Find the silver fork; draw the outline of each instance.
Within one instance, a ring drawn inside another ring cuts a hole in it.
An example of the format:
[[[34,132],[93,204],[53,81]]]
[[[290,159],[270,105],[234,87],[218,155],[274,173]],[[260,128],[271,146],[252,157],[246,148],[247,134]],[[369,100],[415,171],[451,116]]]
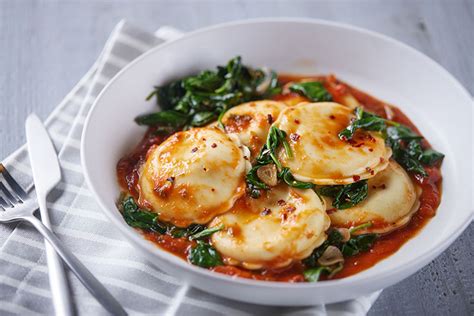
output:
[[[101,303],[104,308],[114,315],[128,315],[122,307],[108,291],[92,274],[61,242],[34,214],[38,207],[36,201],[28,197],[28,195],[0,162],[0,172],[3,176],[4,182],[0,180],[0,223],[5,223],[19,221],[26,221],[33,225],[54,248],[66,264],[76,276],[96,299]]]

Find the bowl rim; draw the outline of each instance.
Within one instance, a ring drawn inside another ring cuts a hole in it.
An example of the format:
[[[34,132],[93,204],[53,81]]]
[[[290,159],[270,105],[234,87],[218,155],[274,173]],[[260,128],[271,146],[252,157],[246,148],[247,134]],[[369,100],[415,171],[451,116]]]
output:
[[[90,175],[86,155],[86,139],[89,125],[95,111],[103,96],[113,84],[131,68],[159,50],[165,49],[176,42],[185,41],[189,38],[199,34],[241,25],[276,23],[287,23],[320,25],[338,28],[351,32],[357,32],[363,35],[370,36],[397,46],[416,56],[424,59],[444,75],[460,93],[470,100],[471,96],[464,86],[450,73],[436,61],[412,47],[402,42],[381,33],[344,23],[312,18],[292,18],[288,17],[270,18],[266,17],[225,22],[205,27],[186,33],[181,37],[160,44],[144,53],[135,59],[118,72],[105,86],[96,98],[86,118],[81,136],[80,156],[86,182],[95,199],[108,219],[132,242],[148,253],[169,263],[198,274],[203,277],[234,284],[265,288],[272,288],[291,289],[300,288],[304,289],[323,288],[348,285],[355,286],[369,279],[374,284],[382,279],[388,279],[405,271],[414,271],[403,276],[404,278],[419,270],[416,266],[421,262],[423,266],[443,252],[465,229],[474,219],[474,209],[470,214],[466,211],[466,216],[458,220],[451,234],[434,247],[434,246],[424,248],[418,256],[408,259],[403,265],[399,265],[387,271],[381,271],[373,275],[360,277],[360,273],[345,278],[320,282],[288,282],[266,281],[242,278],[219,273],[195,266],[184,260],[158,247],[147,240],[139,233],[117,217],[112,214],[119,211],[115,208],[111,211],[98,193]]]

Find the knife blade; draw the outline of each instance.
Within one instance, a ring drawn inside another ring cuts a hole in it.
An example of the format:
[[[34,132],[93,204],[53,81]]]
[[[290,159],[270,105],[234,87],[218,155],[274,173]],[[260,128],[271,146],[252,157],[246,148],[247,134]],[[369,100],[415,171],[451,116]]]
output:
[[[26,130],[27,145],[36,193],[42,221],[51,231],[51,224],[46,204],[46,198],[49,192],[58,184],[61,179],[61,171],[55,149],[53,144],[46,129],[38,117],[33,113],[28,116],[25,126]],[[60,258],[50,244],[45,241],[45,246],[49,275],[49,279],[54,309],[56,315],[74,315],[74,311],[71,299],[68,281],[62,262]]]

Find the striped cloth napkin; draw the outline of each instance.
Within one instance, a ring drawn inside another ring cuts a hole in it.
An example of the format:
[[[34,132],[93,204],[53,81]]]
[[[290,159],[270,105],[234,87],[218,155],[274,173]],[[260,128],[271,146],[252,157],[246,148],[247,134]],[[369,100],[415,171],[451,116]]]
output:
[[[80,161],[80,138],[86,116],[98,94],[115,74],[132,60],[164,41],[123,21],[115,27],[98,60],[47,119],[45,123],[57,149],[62,170],[62,182],[49,194],[48,203],[53,229],[58,236],[99,279],[123,305],[130,314],[137,315],[251,315],[259,314],[288,315],[365,315],[381,292],[354,300],[325,306],[301,307],[273,307],[247,304],[222,298],[200,291],[161,271],[149,263],[125,241],[116,229],[108,223],[85,184]],[[33,228],[26,224],[0,225],[0,314],[43,315],[53,315],[43,240]],[[26,146],[22,146],[3,161],[14,177],[26,188],[33,184]],[[79,315],[98,315],[107,314],[76,278],[70,275],[73,298],[76,303]],[[164,36],[167,32],[162,29],[155,34]]]

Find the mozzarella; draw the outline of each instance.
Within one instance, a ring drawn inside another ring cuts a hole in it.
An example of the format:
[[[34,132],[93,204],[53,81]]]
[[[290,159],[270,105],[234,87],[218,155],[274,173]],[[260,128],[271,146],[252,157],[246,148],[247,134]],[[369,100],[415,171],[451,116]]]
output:
[[[384,170],[368,181],[368,196],[365,200],[353,207],[348,209],[333,211],[329,211],[332,225],[336,227],[349,227],[359,225],[371,221],[373,224],[369,229],[357,231],[357,233],[375,232],[376,233],[387,233],[408,223],[414,213],[418,210],[420,203],[418,198],[420,191],[419,187],[414,184],[404,169],[394,161],[390,161],[389,166]],[[331,202],[328,198],[327,203],[329,210],[331,207]]]
[[[285,103],[267,100],[258,101],[245,103],[232,108],[224,114],[222,121],[225,127],[225,132],[236,134],[240,140],[242,144],[248,147],[251,153],[252,158],[256,157],[266,140],[269,129],[271,125],[277,118],[280,113],[286,107]]]
[[[328,102],[320,103],[307,103],[287,108],[281,113],[274,125],[288,134],[290,146],[293,152],[293,158],[288,157],[282,147],[277,155],[283,166],[289,167],[293,175],[297,180],[311,182],[320,185],[326,185],[347,184],[371,177],[387,167],[392,150],[386,145],[380,133],[374,132],[357,131],[351,142],[339,140],[338,133],[348,126],[354,115],[351,109],[340,104]]]
[[[230,211],[217,217],[211,222],[210,226],[214,227],[223,225],[224,229],[211,236],[213,246],[222,254],[227,264],[240,265],[248,269],[275,268],[285,267],[294,261],[308,257],[314,249],[323,243],[326,237],[325,231],[330,227],[330,221],[325,211],[324,202],[311,190],[303,190],[292,188],[283,183],[269,191],[263,192],[261,198],[255,199],[245,196],[238,200]]]
[[[178,226],[187,226],[192,223],[205,223],[211,220],[215,215],[223,213],[230,209],[235,201],[245,193],[245,182],[244,178],[248,164],[244,157],[243,148],[237,144],[238,140],[232,140],[230,136],[216,128],[197,128],[174,134],[158,146],[149,151],[139,179],[140,194],[139,203],[158,213],[161,220],[168,221]]]

